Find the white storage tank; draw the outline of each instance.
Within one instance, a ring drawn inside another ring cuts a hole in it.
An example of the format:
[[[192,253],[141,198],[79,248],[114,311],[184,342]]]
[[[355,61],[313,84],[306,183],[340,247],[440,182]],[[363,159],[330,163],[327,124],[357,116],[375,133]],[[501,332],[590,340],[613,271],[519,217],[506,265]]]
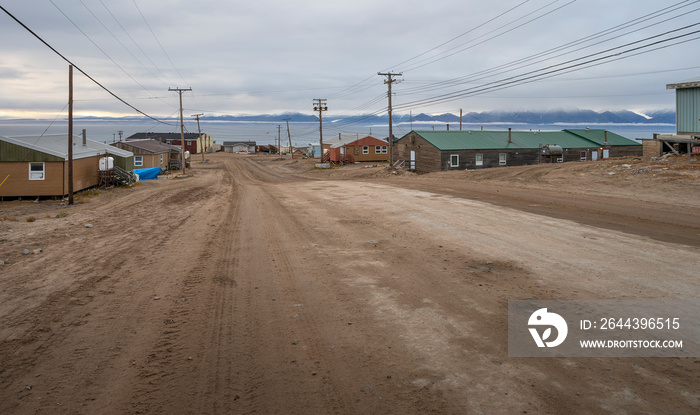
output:
[[[112,170],[114,167],[114,158],[112,157],[101,157],[99,161],[99,170],[101,171]]]

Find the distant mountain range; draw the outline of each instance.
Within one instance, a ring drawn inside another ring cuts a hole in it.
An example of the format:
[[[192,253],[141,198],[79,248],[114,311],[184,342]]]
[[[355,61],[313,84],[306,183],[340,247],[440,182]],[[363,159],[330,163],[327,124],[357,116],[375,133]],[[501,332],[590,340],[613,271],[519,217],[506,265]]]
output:
[[[547,111],[497,111],[471,112],[463,114],[462,123],[505,123],[528,124],[670,124],[675,124],[675,110],[663,110],[648,112],[644,114],[626,110],[597,112],[590,110],[551,110]],[[292,122],[318,122],[318,116],[298,113],[283,113],[285,114],[206,116],[200,119],[209,121],[254,122],[277,123],[287,118]],[[427,124],[431,123],[454,124],[459,124],[459,116],[451,113],[432,115],[422,113],[415,115],[394,115],[393,120],[395,124],[402,123]],[[332,115],[324,116],[324,122],[333,123],[337,122],[367,125],[388,123],[387,115],[358,115],[354,116]]]

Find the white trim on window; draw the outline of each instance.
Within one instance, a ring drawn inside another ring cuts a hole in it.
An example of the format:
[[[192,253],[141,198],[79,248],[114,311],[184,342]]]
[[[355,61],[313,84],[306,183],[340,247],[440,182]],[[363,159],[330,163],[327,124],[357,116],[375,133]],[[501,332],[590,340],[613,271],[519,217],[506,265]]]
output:
[[[160,164],[163,164],[164,158],[163,154],[161,154],[160,157]]]
[[[388,146],[384,145],[382,145],[381,148],[381,153],[383,154],[387,154],[388,152]]]
[[[379,145],[375,145],[375,154],[381,154],[381,146]]]
[[[499,165],[503,165],[502,166],[507,164],[507,154],[505,153],[499,153]]]
[[[478,166],[483,166],[483,154],[481,153],[479,153],[475,155],[475,165]]]
[[[369,154],[369,146],[363,146],[362,150],[363,154]]]
[[[142,167],[143,165],[143,156],[134,156],[134,166],[137,167]]]
[[[45,180],[45,166],[44,162],[29,162],[29,180]]]
[[[450,167],[459,167],[459,155],[457,154],[454,154],[450,155]]]

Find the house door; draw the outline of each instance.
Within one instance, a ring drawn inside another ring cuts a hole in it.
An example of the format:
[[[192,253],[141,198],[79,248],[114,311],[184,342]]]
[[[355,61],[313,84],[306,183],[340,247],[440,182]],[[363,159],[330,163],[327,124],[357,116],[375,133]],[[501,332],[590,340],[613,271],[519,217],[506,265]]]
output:
[[[609,149],[603,149],[603,159],[605,159],[609,158]]]
[[[592,161],[596,161],[598,158],[598,150],[594,150],[592,151],[591,152],[591,159]]]
[[[412,150],[410,153],[410,168],[411,170],[415,170],[416,168],[416,164],[415,159],[416,161],[415,151]]]

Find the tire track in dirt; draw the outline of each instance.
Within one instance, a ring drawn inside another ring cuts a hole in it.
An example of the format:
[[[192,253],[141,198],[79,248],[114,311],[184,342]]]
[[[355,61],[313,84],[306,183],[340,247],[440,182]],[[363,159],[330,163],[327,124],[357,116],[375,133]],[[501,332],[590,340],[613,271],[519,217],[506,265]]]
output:
[[[78,252],[79,256],[69,263],[57,260],[48,267],[42,267],[43,261],[37,260],[27,264],[42,270],[37,275],[43,275],[52,271],[66,277],[64,288],[51,291],[36,305],[19,307],[17,312],[4,313],[3,330],[13,334],[0,343],[0,355],[5,356],[0,374],[1,386],[4,396],[16,396],[17,400],[3,400],[0,411],[17,410],[38,393],[46,394],[32,403],[40,407],[54,396],[63,402],[64,408],[72,393],[102,402],[109,396],[108,389],[99,390],[100,379],[116,386],[124,381],[123,376],[111,377],[105,374],[116,365],[129,366],[127,352],[135,334],[149,325],[145,318],[154,304],[152,295],[143,293],[144,288],[157,290],[158,283],[145,285],[143,281],[129,281],[131,274],[158,264],[161,259],[148,255],[135,254],[131,233],[110,213],[116,206],[129,208],[139,219],[139,230],[152,235],[149,246],[156,251],[169,249],[170,238],[190,222],[196,212],[189,209],[172,212],[172,222],[164,232],[161,203],[173,196],[189,205],[207,196],[202,188],[190,193],[183,189],[172,191],[159,189],[146,193],[150,195],[136,203],[122,203],[110,204],[88,214],[101,232],[98,236],[82,231],[87,249]],[[82,378],[90,381],[68,384],[61,381],[67,373],[80,373]],[[51,367],[50,361],[63,361],[59,367]],[[128,303],[118,300],[119,295],[132,299]],[[48,255],[42,259],[49,262],[53,254],[47,249]],[[94,338],[96,343],[87,343],[82,339]],[[25,389],[23,385],[36,385],[31,389]],[[109,326],[102,325],[102,321],[109,321]],[[27,373],[30,366],[36,373]],[[130,318],[117,317],[126,313]],[[88,336],[86,330],[94,332]],[[35,374],[42,377],[33,379]]]

